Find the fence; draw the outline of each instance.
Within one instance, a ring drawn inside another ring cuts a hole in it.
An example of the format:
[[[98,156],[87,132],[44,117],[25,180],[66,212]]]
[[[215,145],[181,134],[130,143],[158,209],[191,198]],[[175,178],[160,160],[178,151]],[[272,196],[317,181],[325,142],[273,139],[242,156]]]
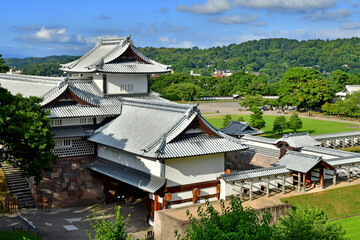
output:
[[[18,210],[18,197],[16,196],[4,196],[6,197],[1,197],[2,202],[3,206],[4,209],[10,211],[14,211]]]

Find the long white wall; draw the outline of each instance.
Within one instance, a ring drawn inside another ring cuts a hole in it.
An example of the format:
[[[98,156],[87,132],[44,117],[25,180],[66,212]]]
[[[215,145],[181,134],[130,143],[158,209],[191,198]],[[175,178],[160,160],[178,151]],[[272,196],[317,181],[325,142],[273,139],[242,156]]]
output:
[[[162,174],[163,164],[157,161],[152,160],[139,157],[133,154],[117,149],[103,145],[99,144],[98,147],[98,156],[105,159],[136,169],[146,173],[161,177]]]
[[[165,160],[165,177],[167,180],[167,187],[182,185],[197,183],[216,180],[220,175],[224,173],[225,169],[225,160],[224,153],[220,153],[222,154],[217,154],[201,156],[183,158],[169,159]]]

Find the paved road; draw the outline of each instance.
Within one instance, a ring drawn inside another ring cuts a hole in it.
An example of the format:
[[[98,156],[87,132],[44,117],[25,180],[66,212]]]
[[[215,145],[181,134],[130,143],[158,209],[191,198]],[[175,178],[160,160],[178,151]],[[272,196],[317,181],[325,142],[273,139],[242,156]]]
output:
[[[18,213],[36,227],[40,237],[44,240],[58,240],[56,239],[77,240],[88,239],[86,232],[86,228],[92,232],[87,216],[91,214],[91,209],[95,209],[97,217],[104,213],[106,219],[113,219],[115,215],[114,207],[113,203],[108,205],[96,205],[92,207],[78,207],[58,209],[50,209],[47,213],[39,209],[21,209]],[[135,239],[139,239],[144,237],[147,231],[153,229],[145,224],[145,215],[146,211],[144,202],[132,203],[122,205],[121,214],[123,216],[132,215],[128,224],[127,232],[131,233],[135,233]],[[7,214],[3,215],[0,215],[0,229],[5,230],[12,230],[13,226],[19,227],[23,225],[23,229],[28,229],[28,224],[16,214]]]

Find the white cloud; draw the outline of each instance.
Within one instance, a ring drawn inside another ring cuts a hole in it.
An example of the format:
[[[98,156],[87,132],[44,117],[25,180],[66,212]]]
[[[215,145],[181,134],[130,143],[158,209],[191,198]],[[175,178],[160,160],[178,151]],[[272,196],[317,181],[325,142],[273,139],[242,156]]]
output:
[[[260,17],[256,14],[246,17],[244,17],[240,15],[232,15],[217,17],[213,17],[209,20],[222,24],[246,24],[257,20]]]
[[[164,37],[160,37],[158,40],[163,43],[176,43],[176,39],[175,38],[171,39],[169,37],[163,36]]]
[[[67,33],[67,29],[63,27],[62,28],[58,27],[54,27],[54,28],[42,26],[40,29],[33,34],[23,36],[23,38],[30,40],[44,42],[60,42],[65,43],[63,42],[68,42],[72,39],[71,38]]]
[[[350,16],[353,12],[354,11],[344,8],[340,8],[342,9],[337,9],[333,11],[328,11],[328,12],[321,10],[315,12],[303,17],[303,19],[306,19],[312,21],[330,20],[337,21],[343,21]]]
[[[339,0],[234,0],[234,4],[237,5],[250,8],[273,9],[283,10],[287,10],[304,11],[318,9],[325,9],[334,6],[337,2]]]
[[[101,15],[97,17],[101,20],[108,20],[112,19],[112,17],[104,14]]]
[[[351,22],[353,23],[348,23],[340,25],[340,28],[343,29],[349,29],[347,30],[352,29],[360,29],[360,22]]]
[[[231,5],[229,0],[208,0],[203,4],[194,4],[189,7],[184,5],[179,5],[176,7],[177,11],[182,12],[190,12],[198,14],[214,14],[230,10],[231,9]]]
[[[189,41],[182,41],[182,42],[175,44],[171,44],[168,46],[175,48],[192,48],[194,46],[193,42]]]

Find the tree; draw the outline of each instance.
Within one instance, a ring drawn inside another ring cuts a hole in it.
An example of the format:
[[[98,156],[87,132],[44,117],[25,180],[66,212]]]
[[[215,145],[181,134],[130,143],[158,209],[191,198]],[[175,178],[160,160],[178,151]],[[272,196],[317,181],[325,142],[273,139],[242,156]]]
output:
[[[115,214],[116,216],[114,221],[108,220],[105,219],[105,215],[103,212],[102,218],[100,221],[95,214],[95,210],[92,210],[92,219],[90,216],[86,216],[95,232],[95,239],[100,240],[129,240],[133,239],[132,235],[128,235],[126,232],[126,227],[128,222],[130,218],[130,214],[128,215],[126,219],[124,219],[124,217],[120,215],[120,212],[121,206],[115,206]],[[90,240],[92,239],[92,235],[87,229],[86,231],[88,236]]]
[[[342,229],[341,225],[334,222],[331,222],[321,209],[316,208],[304,207],[299,207],[290,209],[284,218],[280,218],[280,221],[276,224],[275,228],[278,234],[280,239],[295,239],[299,240],[316,239],[328,239],[337,240],[346,239],[344,236],[346,232]]]
[[[288,122],[288,129],[292,129],[294,132],[295,134],[297,130],[302,128],[302,121],[299,116],[295,113],[290,117],[290,118]]]
[[[179,240],[207,240],[220,239],[218,240],[227,239],[262,239],[271,239],[274,235],[273,227],[269,226],[271,215],[267,212],[261,217],[252,209],[243,207],[239,198],[231,197],[231,199],[228,207],[225,207],[224,201],[220,199],[221,213],[217,211],[206,200],[206,208],[205,210],[200,206],[197,212],[200,219],[195,218],[188,210],[187,212],[191,225],[185,228],[185,236],[183,237],[175,230],[175,236]]]
[[[0,162],[6,161],[15,167],[20,168],[23,176],[28,177],[34,176],[35,183],[40,183],[42,171],[51,171],[50,163],[55,163],[57,157],[50,151],[54,146],[53,136],[51,132],[51,128],[48,117],[49,113],[40,106],[41,98],[35,97],[26,98],[19,94],[15,96],[5,89],[0,87],[0,145],[3,145],[0,149]]]
[[[245,120],[243,116],[239,116],[237,120],[237,121],[241,122],[245,122]]]
[[[261,95],[248,95],[244,96],[242,100],[241,100],[239,104],[244,107],[261,106],[263,105],[264,101]]]
[[[250,116],[250,120],[249,124],[250,126],[255,128],[260,129],[264,127],[265,127],[266,123],[264,119],[263,118],[263,112],[260,111],[258,107],[254,106],[251,109],[252,113],[253,112]]]
[[[297,67],[289,70],[285,73],[284,77],[280,83],[280,87],[278,92],[280,98],[283,103],[301,108],[311,108],[319,106],[332,99],[332,93],[330,89],[329,83],[325,81],[318,71],[312,68],[307,68],[305,69]]]
[[[280,116],[276,117],[273,123],[273,130],[274,132],[278,132],[280,135],[286,128],[287,130],[287,125],[286,118],[283,116]]]
[[[166,96],[167,95],[176,95],[182,100],[193,100],[198,94],[200,90],[200,87],[194,84],[190,83],[177,83],[179,84],[174,84],[169,86],[165,88],[164,93],[165,98]]]
[[[7,66],[6,66],[1,54],[0,55],[0,73],[3,73],[9,71],[9,67]]]
[[[232,116],[229,114],[228,114],[224,116],[223,123],[223,127],[225,127],[229,125],[232,119]]]

